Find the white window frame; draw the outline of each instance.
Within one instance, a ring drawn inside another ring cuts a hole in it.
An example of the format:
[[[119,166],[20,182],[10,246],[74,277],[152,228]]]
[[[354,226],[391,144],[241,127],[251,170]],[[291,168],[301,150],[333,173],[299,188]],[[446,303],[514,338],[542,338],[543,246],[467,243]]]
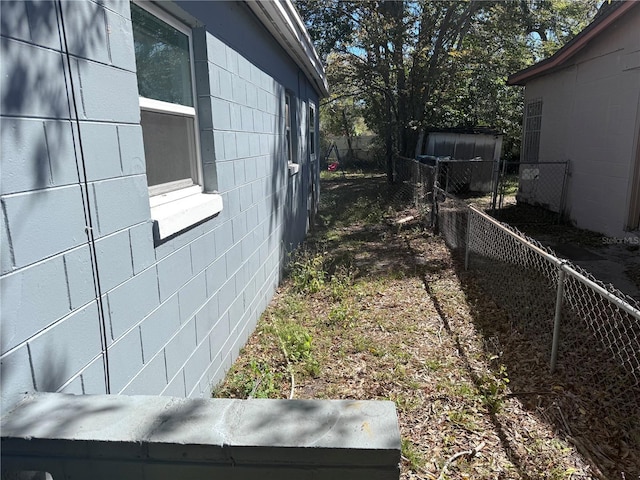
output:
[[[191,170],[194,175],[193,181],[185,180],[180,180],[159,185],[149,186],[149,196],[152,198],[156,196],[185,188],[189,188],[198,185],[201,192],[203,182],[202,163],[200,153],[200,143],[197,111],[195,107],[161,101],[139,96],[139,109],[151,112],[187,117],[193,119],[194,149],[194,154],[191,160]],[[197,99],[197,95],[195,79],[195,69],[192,32],[188,26],[161,9],[145,1],[137,0],[132,0],[136,5],[187,36],[189,47],[189,52],[192,100],[195,106]]]
[[[188,117],[193,119],[194,149],[194,154],[191,160],[192,168],[196,178],[192,181],[184,179],[155,186],[149,188],[149,200],[152,219],[156,225],[155,229],[159,241],[170,237],[204,220],[220,213],[223,209],[222,196],[216,193],[203,193],[203,176],[201,154],[201,149],[197,111],[195,107],[161,101],[139,96],[139,109],[157,113],[163,113]],[[193,40],[191,28],[179,20],[158,7],[142,0],[130,0],[135,4],[187,36],[189,43],[192,97],[195,106],[197,100]]]
[[[317,156],[317,149],[318,147],[317,142],[318,140],[316,135],[317,117],[317,111],[315,103],[309,101],[309,109],[307,125],[308,128],[307,131],[309,154],[311,161],[315,161]]]
[[[293,108],[292,97],[295,101],[295,97],[288,91],[285,91],[285,128],[284,126],[285,134],[285,142],[287,165],[290,176],[291,175],[297,174],[300,168],[294,148],[298,143],[293,141],[294,130],[294,120],[295,120]]]

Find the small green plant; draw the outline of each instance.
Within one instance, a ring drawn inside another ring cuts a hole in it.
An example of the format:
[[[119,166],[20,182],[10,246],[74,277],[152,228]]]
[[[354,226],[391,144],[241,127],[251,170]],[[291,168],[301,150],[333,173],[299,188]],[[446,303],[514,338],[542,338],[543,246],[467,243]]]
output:
[[[407,413],[418,410],[424,406],[424,404],[420,397],[417,396],[411,392],[406,393],[404,392],[396,392],[398,393],[393,393],[389,396],[389,400],[395,402],[397,410],[403,413]]]
[[[369,337],[362,335],[357,335],[353,337],[352,342],[353,349],[355,353],[369,353],[377,357],[384,355],[384,351],[374,340]]]
[[[501,365],[498,372],[495,376],[486,375],[480,378],[479,383],[479,389],[481,396],[483,402],[488,409],[490,413],[494,414],[500,412],[502,408],[504,400],[504,395],[507,391],[509,380],[505,365]]]
[[[351,306],[346,302],[342,302],[332,307],[332,308],[328,315],[328,324],[330,325],[349,326],[355,320],[356,316]]]
[[[448,418],[451,423],[466,430],[471,431],[477,431],[479,427],[474,420],[474,415],[469,412],[465,410],[452,410],[447,413]]]
[[[341,301],[345,296],[349,289],[353,286],[355,274],[354,270],[348,266],[344,265],[340,265],[336,267],[335,271],[331,277],[329,286],[330,288],[330,295],[334,301]]]
[[[406,460],[409,464],[409,468],[414,472],[418,472],[419,470],[423,469],[426,462],[423,456],[419,451],[414,443],[404,437],[401,441],[401,451],[402,455]]]
[[[215,397],[256,398],[276,398],[278,395],[278,390],[276,386],[281,380],[281,374],[274,372],[268,364],[251,360],[248,365],[231,373],[228,382],[215,388],[212,394]]]
[[[251,360],[249,367],[255,379],[251,387],[251,391],[247,393],[247,397],[260,398],[271,398],[275,397],[277,393],[276,382],[276,374],[273,372],[268,364]]]
[[[300,293],[316,293],[322,289],[325,283],[324,255],[320,253],[312,253],[305,250],[295,254],[291,266],[290,276],[293,282],[295,290]]]
[[[434,372],[441,370],[443,366],[439,360],[435,359],[427,359],[424,363],[425,366],[430,370]]]
[[[308,330],[300,324],[290,321],[282,321],[275,327],[275,332],[277,336],[284,354],[287,358],[288,362],[302,364],[305,371],[311,376],[316,377],[320,371],[320,367],[319,363],[312,353],[312,337]]]
[[[363,222],[372,225],[381,223],[385,215],[385,211],[381,206],[383,201],[380,196],[374,200],[368,199],[365,197],[359,197],[357,200],[347,207],[348,209],[345,216],[350,223]]]
[[[311,357],[312,343],[312,337],[305,327],[293,322],[281,322],[276,331],[279,338],[286,350],[289,360],[293,362],[297,362],[305,360]]]

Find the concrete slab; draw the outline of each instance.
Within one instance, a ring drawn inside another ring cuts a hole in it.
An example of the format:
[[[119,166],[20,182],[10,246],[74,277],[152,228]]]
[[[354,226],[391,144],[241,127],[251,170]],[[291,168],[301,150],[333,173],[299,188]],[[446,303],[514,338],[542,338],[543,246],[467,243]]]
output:
[[[603,257],[587,249],[574,244],[556,244],[551,246],[558,256],[565,258],[572,261],[582,261],[603,260]]]
[[[631,272],[640,270],[640,250],[633,246],[616,244],[593,247],[585,247],[572,244],[562,244],[551,241],[545,241],[543,238],[542,243],[550,247],[559,257],[564,258],[581,267],[605,284],[610,284],[620,291],[636,300],[640,301],[640,284],[632,277]]]
[[[88,467],[99,464],[101,469],[118,468],[124,464],[139,463],[152,466],[158,462],[176,469],[196,467],[211,478],[232,468],[236,478],[255,478],[262,470],[282,473],[272,478],[363,479],[368,478],[397,479],[399,475],[400,435],[394,402],[384,401],[320,400],[274,400],[192,399],[146,396],[36,394],[25,397],[13,411],[3,417],[1,426],[3,463],[24,462],[25,457],[37,459],[39,468],[55,473],[45,465],[47,458],[54,467],[57,462]]]

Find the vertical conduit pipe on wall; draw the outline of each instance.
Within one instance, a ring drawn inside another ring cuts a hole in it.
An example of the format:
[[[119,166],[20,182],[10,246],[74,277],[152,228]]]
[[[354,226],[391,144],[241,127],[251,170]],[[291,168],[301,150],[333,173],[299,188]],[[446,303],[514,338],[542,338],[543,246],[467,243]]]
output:
[[[63,69],[68,76],[68,80],[65,84],[67,88],[67,98],[69,106],[69,113],[75,116],[71,121],[75,122],[77,130],[77,143],[76,139],[76,133],[71,123],[71,131],[75,154],[77,175],[81,188],[81,195],[86,226],[87,244],[89,248],[95,297],[97,303],[104,373],[105,390],[107,394],[111,393],[110,386],[109,365],[107,347],[107,328],[98,268],[95,237],[93,228],[91,208],[89,198],[89,188],[87,178],[86,165],[78,112],[78,108],[73,79],[71,60],[68,44],[62,4],[62,0],[58,0],[56,4],[59,20],[59,33],[67,70]]]

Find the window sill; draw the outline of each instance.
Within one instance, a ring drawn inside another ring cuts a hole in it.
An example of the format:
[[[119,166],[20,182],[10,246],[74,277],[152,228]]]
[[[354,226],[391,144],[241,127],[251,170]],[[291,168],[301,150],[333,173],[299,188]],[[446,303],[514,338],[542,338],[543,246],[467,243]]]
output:
[[[288,168],[289,174],[290,176],[295,175],[299,172],[300,166],[299,164],[290,162],[289,164],[288,162]]]
[[[223,210],[222,196],[218,194],[207,194],[202,192],[200,186],[195,186],[161,195],[150,197],[151,215],[154,222],[154,230],[159,240],[163,240],[208,218],[215,216]]]

